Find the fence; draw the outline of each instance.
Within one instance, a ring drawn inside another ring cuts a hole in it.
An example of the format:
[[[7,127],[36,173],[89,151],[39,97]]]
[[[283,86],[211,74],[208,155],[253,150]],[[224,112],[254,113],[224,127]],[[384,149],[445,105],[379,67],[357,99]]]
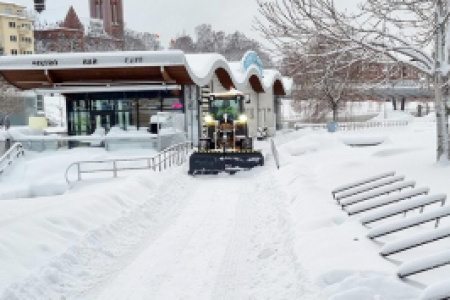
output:
[[[118,159],[112,159],[92,161],[80,161],[72,163],[66,170],[65,175],[66,182],[70,185],[72,181],[70,180],[69,175],[71,169],[75,168],[77,176],[77,181],[82,181],[82,174],[89,173],[112,172],[113,177],[116,178],[119,171],[132,170],[152,169],[155,171],[161,171],[174,165],[179,165],[185,162],[189,152],[192,148],[192,142],[185,142],[168,148],[152,157],[141,157]]]
[[[21,143],[15,143],[7,152],[0,157],[0,175],[2,175],[9,165],[11,165],[15,159],[19,158],[20,156],[24,156],[24,151],[23,147]]]
[[[355,130],[371,128],[386,127],[406,126],[410,123],[409,122],[405,120],[391,120],[387,121],[380,121],[358,122],[346,122],[340,123],[338,124],[339,130]]]
[[[385,121],[379,121],[357,122],[338,122],[338,130],[356,130],[372,128],[390,127],[403,126],[407,126],[410,122],[406,120],[389,120]],[[309,128],[313,130],[327,129],[327,124],[316,124],[300,123],[296,123],[293,127],[297,130],[303,128]]]

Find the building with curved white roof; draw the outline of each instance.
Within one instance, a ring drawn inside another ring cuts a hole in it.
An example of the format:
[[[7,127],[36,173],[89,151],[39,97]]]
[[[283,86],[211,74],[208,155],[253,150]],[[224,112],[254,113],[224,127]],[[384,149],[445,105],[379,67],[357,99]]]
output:
[[[279,123],[278,97],[290,93],[292,81],[284,77],[276,70],[265,70],[256,52],[248,51],[240,62],[228,62],[222,55],[213,53],[203,54],[186,54],[178,50],[168,51],[143,51],[88,53],[58,53],[8,57],[0,57],[0,72],[5,79],[20,89],[34,91],[38,94],[59,93],[66,97],[68,133],[72,135],[92,134],[99,125],[108,129],[114,126],[126,127],[147,128],[150,117],[160,111],[178,111],[186,114],[187,123],[195,121],[202,112],[202,97],[207,97],[209,93],[226,91],[233,88],[245,93],[247,100],[244,109],[249,113],[249,125],[255,132],[257,127],[267,127],[272,134]]]

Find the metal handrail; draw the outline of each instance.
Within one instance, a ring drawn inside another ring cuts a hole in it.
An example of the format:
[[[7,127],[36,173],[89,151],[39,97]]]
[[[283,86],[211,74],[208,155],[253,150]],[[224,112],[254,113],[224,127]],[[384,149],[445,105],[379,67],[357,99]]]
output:
[[[370,128],[384,127],[405,126],[409,125],[409,121],[405,120],[380,120],[382,121],[378,121],[356,122],[346,122],[338,123],[339,129],[346,130],[354,130]]]
[[[14,160],[20,157],[21,155],[24,156],[24,149],[22,144],[20,143],[14,143],[14,145],[4,154],[0,157],[0,175],[2,175],[8,166],[10,166]]]
[[[77,161],[68,166],[65,173],[66,182],[70,185],[69,174],[70,169],[76,166],[77,174],[77,182],[82,180],[81,174],[85,173],[112,172],[114,177],[116,179],[118,171],[131,170],[151,169],[161,171],[174,165],[181,165],[186,161],[188,153],[192,148],[192,142],[185,142],[170,147],[160,152],[156,155],[151,157],[136,157],[130,158],[110,159],[86,161]],[[122,162],[145,162],[145,166],[139,166],[131,167],[127,166],[121,167],[118,164]],[[93,169],[83,169],[82,167],[90,164],[101,165],[101,168]]]
[[[409,125],[409,121],[405,120],[380,120],[378,121],[356,122],[337,122],[339,130],[355,130],[371,128],[385,127],[404,126]],[[310,128],[314,130],[321,129],[326,129],[328,124],[320,123],[298,123],[293,127],[300,128],[304,127],[306,128]]]

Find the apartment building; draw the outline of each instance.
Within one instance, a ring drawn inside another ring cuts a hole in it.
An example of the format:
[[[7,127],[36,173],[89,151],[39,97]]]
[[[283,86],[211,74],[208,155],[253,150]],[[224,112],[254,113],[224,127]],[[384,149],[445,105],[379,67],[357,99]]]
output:
[[[27,15],[25,6],[21,6],[10,2],[0,2],[0,49],[2,55],[17,55],[34,54],[33,20],[29,17]]]

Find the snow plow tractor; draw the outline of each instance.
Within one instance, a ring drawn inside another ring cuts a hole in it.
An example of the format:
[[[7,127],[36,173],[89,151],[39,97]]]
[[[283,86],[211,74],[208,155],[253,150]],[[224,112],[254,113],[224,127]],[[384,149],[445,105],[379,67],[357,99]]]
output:
[[[251,169],[264,164],[264,158],[260,151],[253,149],[253,140],[249,135],[248,120],[243,108],[244,104],[244,96],[241,92],[234,90],[224,93],[211,93],[208,99],[208,111],[205,112],[201,128],[201,135],[198,150],[193,153],[190,157],[188,174],[192,175],[201,174],[217,174],[220,172],[226,172],[230,174],[234,174],[238,171]]]

